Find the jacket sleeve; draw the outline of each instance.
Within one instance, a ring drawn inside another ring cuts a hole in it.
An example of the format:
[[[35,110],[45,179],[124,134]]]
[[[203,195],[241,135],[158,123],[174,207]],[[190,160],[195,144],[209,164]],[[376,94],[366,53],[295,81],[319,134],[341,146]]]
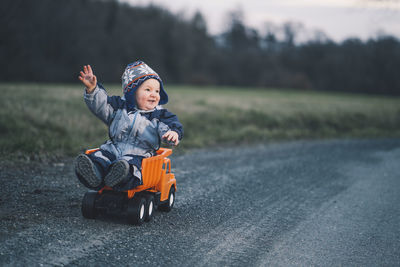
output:
[[[161,137],[166,131],[171,130],[177,132],[180,141],[183,137],[184,132],[183,129],[183,125],[179,122],[178,117],[174,114],[165,109],[161,114],[160,119],[159,117],[160,123],[159,131]]]
[[[95,89],[92,93],[88,94],[85,89],[84,96],[85,103],[92,112],[95,115],[107,125],[110,125],[113,117],[115,109],[113,107],[109,102],[110,97],[107,94],[104,88],[99,84],[98,83]]]

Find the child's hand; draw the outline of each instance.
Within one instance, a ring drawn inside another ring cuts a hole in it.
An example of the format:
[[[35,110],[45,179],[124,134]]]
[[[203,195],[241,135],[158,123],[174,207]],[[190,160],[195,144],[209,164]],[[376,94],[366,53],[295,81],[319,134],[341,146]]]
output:
[[[95,75],[94,75],[90,65],[88,65],[83,67],[83,71],[80,71],[80,73],[79,80],[84,84],[86,88],[86,92],[89,94],[93,92],[96,87],[97,83],[97,79]]]
[[[173,143],[175,146],[179,144],[179,138],[178,138],[179,136],[177,132],[173,131],[169,131],[165,133],[162,137],[164,139],[169,142],[173,142]]]

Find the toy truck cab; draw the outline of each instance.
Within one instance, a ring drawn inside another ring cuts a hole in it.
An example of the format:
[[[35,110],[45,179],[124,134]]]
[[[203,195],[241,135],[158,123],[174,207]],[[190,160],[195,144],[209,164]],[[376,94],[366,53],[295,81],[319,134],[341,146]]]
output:
[[[175,176],[171,171],[171,162],[168,156],[172,154],[172,149],[161,148],[157,151],[157,155],[152,157],[143,159],[142,164],[142,180],[143,184],[133,189],[122,192],[117,192],[109,187],[105,187],[98,191],[88,191],[84,196],[82,202],[82,215],[86,218],[94,219],[99,212],[104,211],[108,213],[126,213],[129,223],[139,225],[146,221],[150,221],[156,208],[163,211],[170,211],[175,203],[176,181]],[[97,149],[92,149],[85,152],[87,154],[93,153]]]

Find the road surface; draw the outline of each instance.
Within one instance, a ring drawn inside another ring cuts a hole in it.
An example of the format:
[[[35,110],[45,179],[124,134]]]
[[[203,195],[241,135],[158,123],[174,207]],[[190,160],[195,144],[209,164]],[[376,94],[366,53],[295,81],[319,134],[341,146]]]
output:
[[[172,156],[173,169],[178,181],[177,199],[173,210],[168,213],[156,212],[153,221],[137,226],[128,225],[122,217],[102,216],[95,220],[89,220],[82,217],[80,209],[81,200],[86,189],[79,184],[73,173],[72,159],[56,164],[36,164],[20,169],[0,164],[0,265],[86,266],[90,265],[179,266],[284,266],[297,265],[344,266],[400,266],[400,139],[384,140],[350,140],[304,141],[233,148],[220,148],[192,151],[185,154]]]

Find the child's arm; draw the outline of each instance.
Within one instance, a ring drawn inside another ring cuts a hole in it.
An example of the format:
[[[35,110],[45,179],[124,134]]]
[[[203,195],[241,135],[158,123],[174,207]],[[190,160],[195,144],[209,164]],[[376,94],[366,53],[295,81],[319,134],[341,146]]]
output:
[[[174,145],[178,145],[180,141],[183,137],[183,127],[181,123],[179,122],[178,117],[174,114],[166,110],[162,110],[164,111],[160,117],[160,122],[159,131],[160,137],[168,142],[172,142]]]
[[[80,72],[79,80],[86,86],[85,90],[84,99],[86,104],[91,111],[101,120],[106,124],[109,125],[113,117],[114,112],[114,108],[109,102],[111,99],[107,94],[105,90],[100,85],[98,86],[96,77],[93,73],[91,66],[89,65],[83,67],[83,71]]]
[[[163,139],[174,144],[175,146],[179,144],[180,140],[179,141],[179,136],[177,132],[171,130],[167,132],[162,136],[162,140]]]
[[[79,81],[80,80],[85,85],[87,94],[91,94],[94,90],[96,88],[97,82],[97,77],[94,75],[90,65],[88,65],[83,67],[83,71],[80,71]]]

